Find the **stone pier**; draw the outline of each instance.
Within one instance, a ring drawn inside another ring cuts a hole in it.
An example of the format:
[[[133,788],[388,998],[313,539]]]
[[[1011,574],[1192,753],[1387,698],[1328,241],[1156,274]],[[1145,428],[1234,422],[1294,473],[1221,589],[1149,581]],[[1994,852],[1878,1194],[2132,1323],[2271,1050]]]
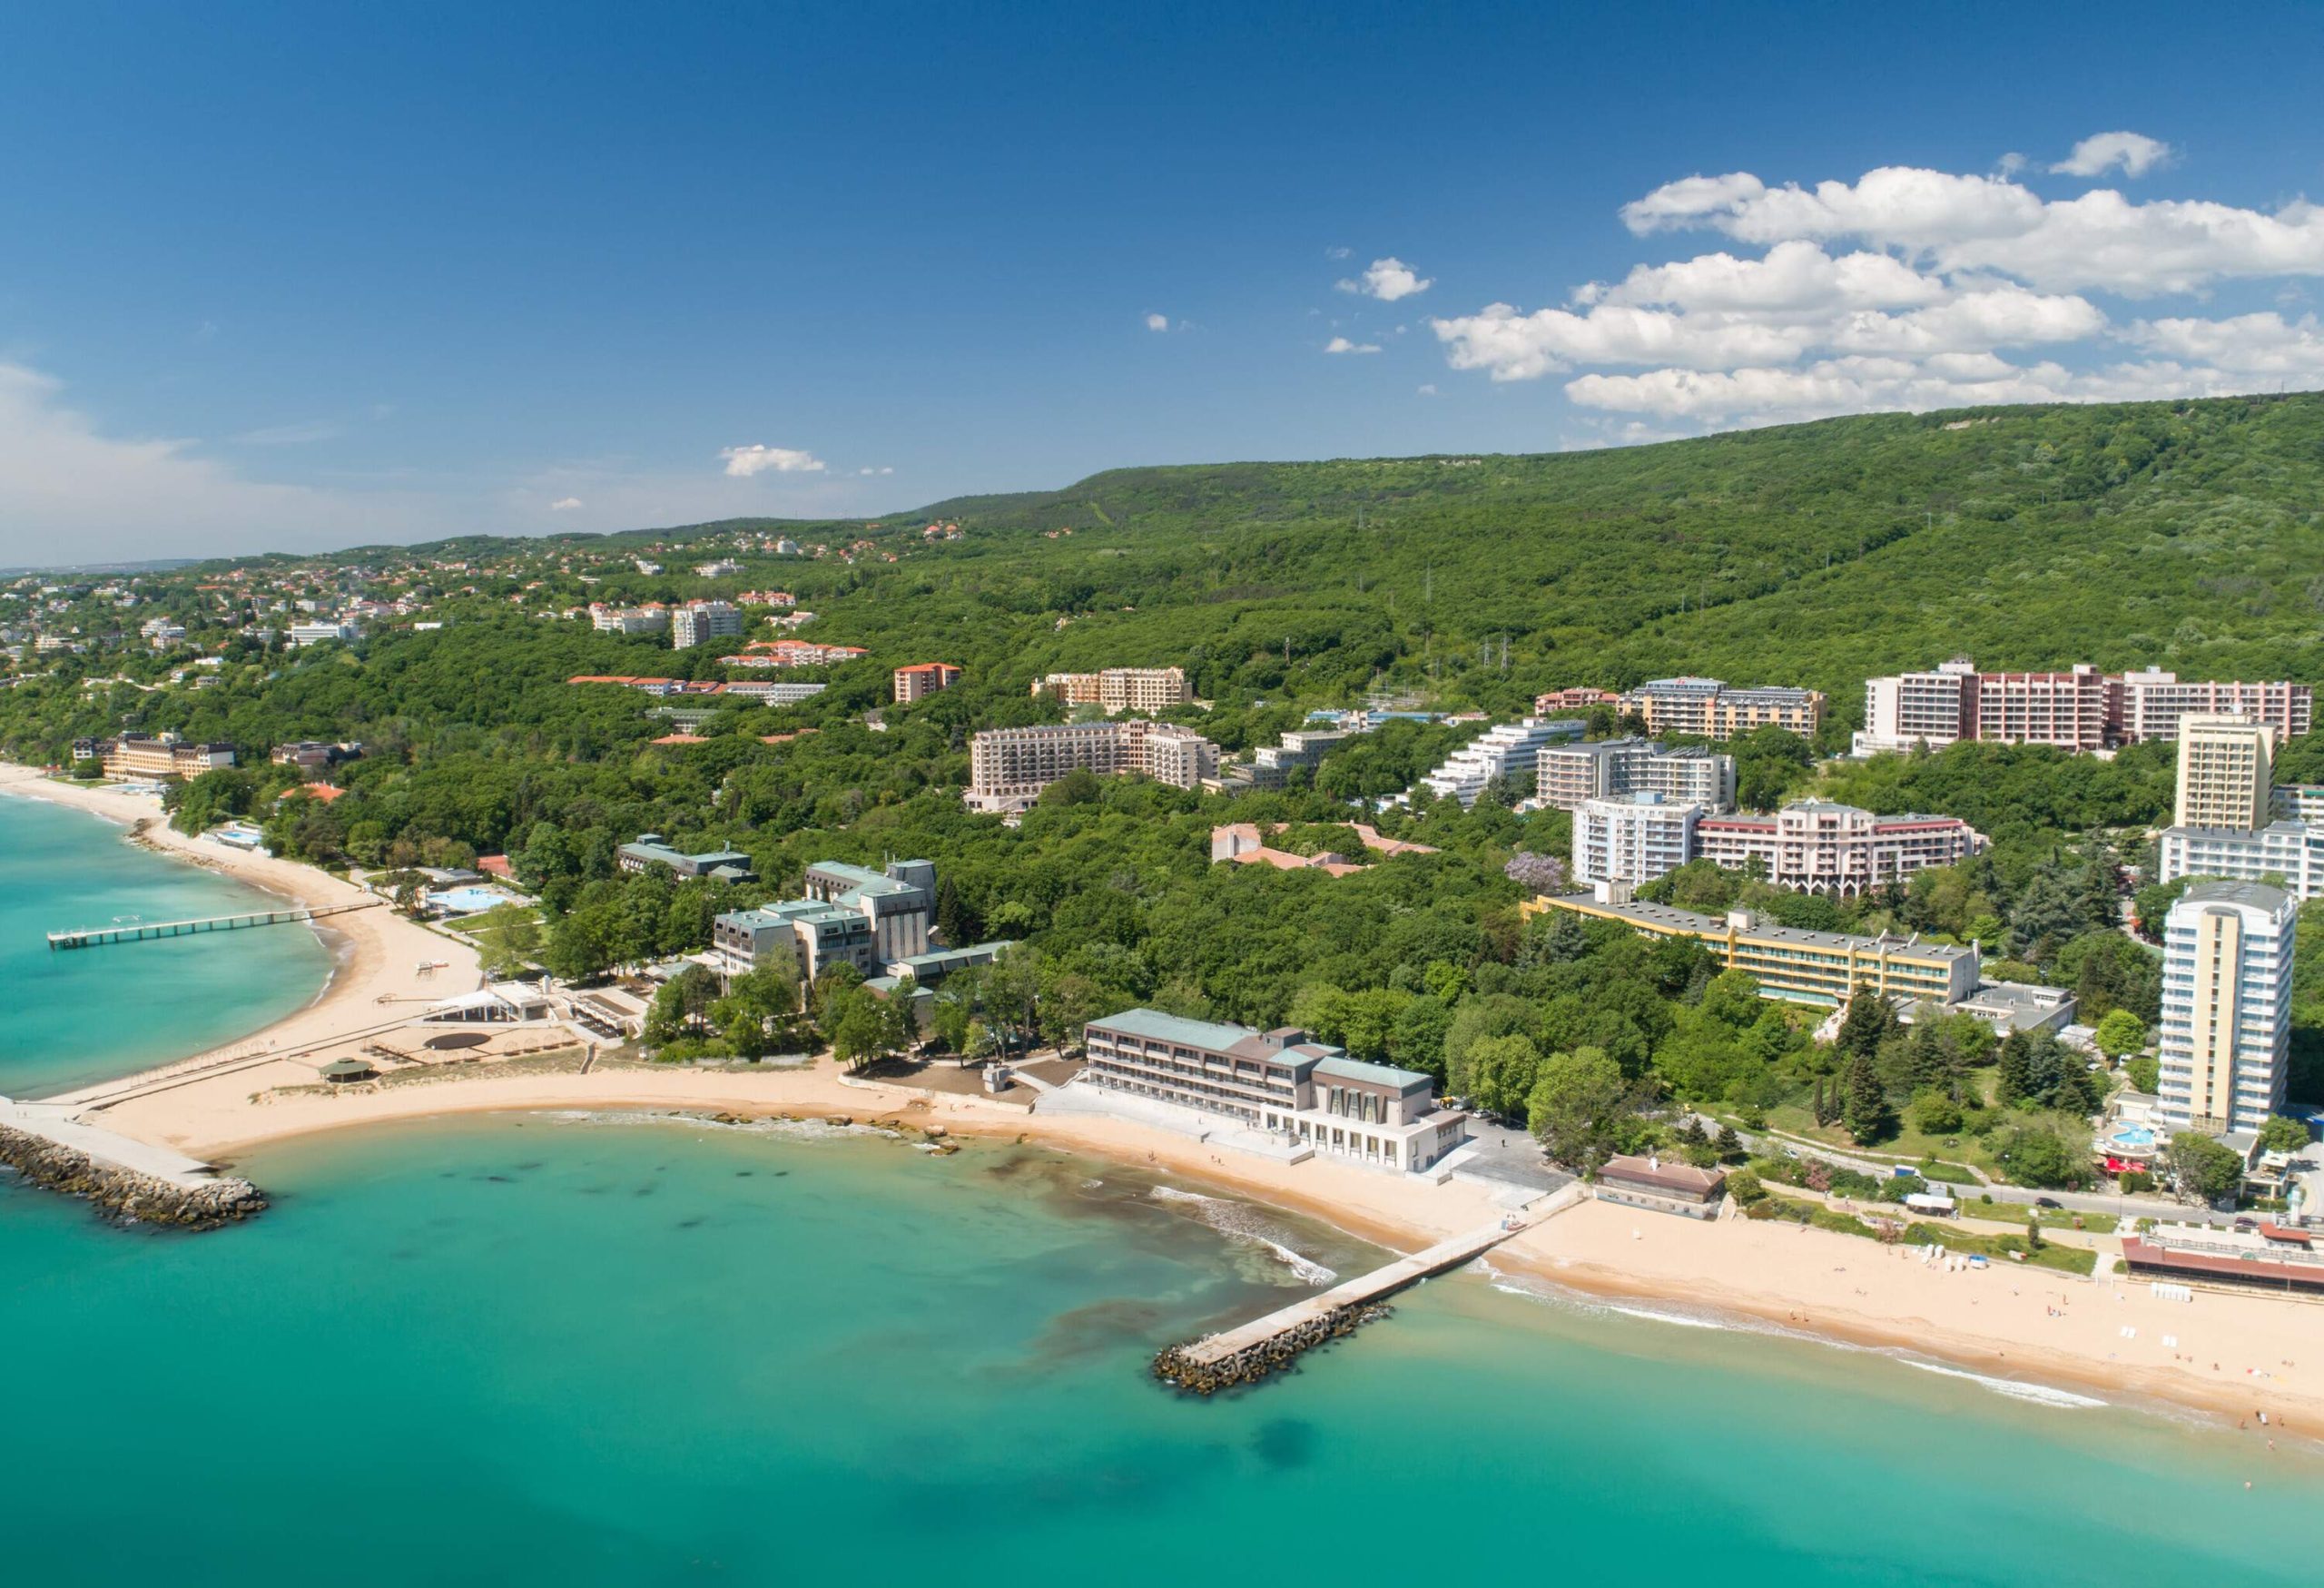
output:
[[[123,1221],[205,1230],[244,1220],[267,1208],[267,1198],[251,1182],[222,1172],[214,1166],[165,1148],[155,1147],[81,1121],[71,1108],[0,1100],[0,1160],[42,1188],[84,1198],[108,1217]]]

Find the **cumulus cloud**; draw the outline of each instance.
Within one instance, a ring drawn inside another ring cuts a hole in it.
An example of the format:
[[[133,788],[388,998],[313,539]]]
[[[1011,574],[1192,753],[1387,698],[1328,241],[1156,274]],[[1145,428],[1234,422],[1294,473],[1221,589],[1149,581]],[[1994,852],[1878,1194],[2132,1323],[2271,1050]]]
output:
[[[1325,345],[1324,350],[1327,354],[1375,354],[1382,351],[1382,348],[1376,344],[1354,342],[1344,336],[1334,336]]]
[[[1144,317],[1144,324],[1149,331],[1160,332],[1167,331],[1169,328],[1170,323],[1168,316],[1158,312],[1148,312]]]
[[[1392,302],[1423,292],[1433,284],[1433,279],[1420,277],[1415,271],[1393,256],[1376,260],[1355,279],[1344,279],[1337,283],[1339,290]]]
[[[1884,166],[1851,181],[1772,183],[1748,172],[1680,178],[1622,207],[1621,223],[1642,239],[1696,230],[1723,234],[1730,246],[1665,261],[1640,263],[1618,279],[1584,283],[1551,305],[1530,310],[1506,301],[1429,321],[1452,367],[1508,383],[1563,375],[1566,396],[1583,408],[1705,425],[1762,422],[1872,409],[2220,394],[2324,380],[2324,334],[2314,317],[2156,315],[2117,325],[2101,300],[2200,293],[2235,281],[2324,276],[2324,210],[2298,199],[2268,212],[2192,199],[2135,202],[2109,187],[2052,202],[2013,177],[2030,166],[2014,156],[1989,175]],[[2170,146],[2136,133],[2086,138],[2054,171],[2138,176],[2168,160]]]
[[[2077,142],[2067,159],[2049,167],[2053,173],[2097,178],[2118,166],[2127,178],[2137,179],[2167,161],[2173,152],[2170,144],[2138,133],[2125,131],[2095,134]]]
[[[566,512],[581,509],[586,504],[576,497],[568,496],[553,500],[549,505],[550,510],[557,512]]]
[[[761,445],[724,448],[717,455],[725,461],[724,473],[730,477],[749,478],[768,471],[783,474],[824,472],[827,465],[809,451]]]

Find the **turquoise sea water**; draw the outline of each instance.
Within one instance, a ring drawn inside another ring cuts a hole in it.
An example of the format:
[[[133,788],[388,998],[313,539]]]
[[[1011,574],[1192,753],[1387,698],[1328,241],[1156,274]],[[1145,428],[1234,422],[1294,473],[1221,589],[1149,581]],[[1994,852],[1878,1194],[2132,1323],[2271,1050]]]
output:
[[[121,828],[81,812],[17,797],[0,797],[0,985],[7,988],[6,1012],[0,1020],[0,1096],[26,1097],[62,1090],[204,1050],[261,1028],[311,1001],[327,980],[330,956],[309,929],[281,927],[61,953],[45,947],[47,931],[111,923],[130,915],[156,922],[274,907],[282,901],[222,876],[123,843]]]
[[[312,1138],[245,1165],[282,1200],[252,1226],[195,1238],[103,1228],[80,1206],[0,1183],[0,1364],[15,1455],[0,1488],[15,1580],[254,1584],[1096,1582],[1128,1585],[1589,1576],[1619,1571],[1778,1584],[2292,1582],[2324,1484],[2324,1464],[2152,1415],[2024,1403],[1869,1354],[1680,1326],[1505,1293],[1472,1277],[1436,1281],[1295,1376],[1231,1400],[1180,1401],[1144,1376],[1156,1346],[1299,1293],[1299,1277],[1254,1234],[1344,1270],[1367,1256],[1350,1240],[1236,1205],[1157,1199],[1142,1175],[997,1145],[935,1159],[897,1141],[805,1131],[533,1116]]]
[[[2324,1462],[2187,1419],[2050,1396],[2030,1401],[1877,1355],[1515,1293],[1468,1274],[1411,1292],[1394,1315],[1252,1394],[1181,1401],[1147,1378],[1155,1348],[1285,1301],[1378,1255],[1335,1232],[1129,1170],[992,1143],[940,1159],[871,1131],[535,1114],[337,1133],[277,1146],[241,1165],[279,1199],[253,1224],[197,1238],[117,1228],[0,1173],[0,1555],[9,1581],[251,1585],[1070,1583],[1155,1586],[1657,1578],[1729,1583],[2259,1583],[2304,1579]],[[0,1040],[56,1017],[22,1001],[0,1006]]]

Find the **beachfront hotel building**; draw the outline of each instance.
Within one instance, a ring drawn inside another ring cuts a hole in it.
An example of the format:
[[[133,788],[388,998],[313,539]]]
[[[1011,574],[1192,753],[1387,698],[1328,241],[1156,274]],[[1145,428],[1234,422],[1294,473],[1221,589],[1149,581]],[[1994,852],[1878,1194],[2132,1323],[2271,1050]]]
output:
[[[1581,740],[1586,725],[1579,719],[1548,719],[1531,717],[1495,726],[1453,753],[1444,763],[1422,779],[1422,784],[1439,798],[1456,798],[1462,806],[1472,805],[1488,783],[1522,772],[1534,772],[1541,749],[1552,743]]]
[[[1423,1171],[1465,1139],[1464,1113],[1439,1106],[1432,1078],[1418,1072],[1353,1060],[1341,1048],[1314,1041],[1297,1027],[1262,1031],[1237,1025],[1186,1019],[1147,1009],[1135,1009],[1087,1024],[1084,1035],[1088,1064],[1078,1082],[1224,1117],[1322,1152],[1398,1171]]]
[[[2287,1075],[2297,906],[2283,891],[2259,883],[2219,882],[2192,885],[2171,908],[2165,920],[2157,1114],[2172,1127],[2216,1135],[2256,1130],[2283,1105]]]
[[[1658,742],[1636,737],[1623,737],[1586,744],[1550,744],[1536,755],[1536,794],[1543,804],[1561,810],[1578,810],[1586,801],[1617,799],[1638,794],[1652,794],[1672,802],[1692,803],[1712,812],[1732,808],[1736,795],[1736,764],[1733,756],[1697,745],[1669,747]]]
[[[2175,792],[2174,825],[2180,827],[2256,830],[2267,824],[2271,814],[2273,730],[2269,725],[2240,716],[2201,715],[2179,719]]]
[[[953,686],[962,676],[962,669],[955,665],[940,662],[929,662],[897,667],[892,675],[892,696],[896,704],[909,704]]]
[[[1649,681],[1622,694],[1616,703],[1620,713],[1640,716],[1649,735],[1678,735],[1719,740],[1730,739],[1762,726],[1775,726],[1805,737],[1813,737],[1820,726],[1827,701],[1821,692],[1787,686],[1734,688],[1717,678],[1680,676]]]
[[[1008,942],[940,947],[933,937],[937,873],[932,862],[916,859],[891,863],[881,871],[839,862],[817,862],[806,867],[801,897],[714,917],[711,955],[716,969],[728,977],[745,973],[778,950],[788,947],[803,979],[811,981],[833,963],[852,964],[868,979],[911,977],[925,983],[963,966],[990,962]]]
[[[1124,711],[1151,713],[1192,703],[1192,695],[1182,667],[1113,667],[1088,673],[1051,673],[1032,683],[1032,695],[1054,694],[1068,707],[1094,705],[1109,714]]]
[[[1699,1169],[1681,1161],[1665,1161],[1653,1155],[1615,1155],[1602,1166],[1591,1189],[1597,1199],[1699,1219],[1716,1218],[1722,1203],[1726,1175],[1718,1169]]]
[[[1977,992],[1982,974],[1977,949],[1903,937],[1824,932],[1781,927],[1738,910],[1721,918],[1651,903],[1603,902],[1586,894],[1543,896],[1523,907],[1528,915],[1550,909],[1618,922],[1650,938],[1694,938],[1722,962],[1722,968],[1744,970],[1758,981],[1761,996],[1837,1008],[1862,984],[1896,1003],[1924,1001],[1948,1007],[1966,1002]]]
[[[724,601],[700,601],[676,607],[668,614],[673,649],[691,648],[715,638],[739,636],[743,631],[739,609]]]
[[[2324,896],[2324,824],[2286,820],[2254,830],[2173,827],[2158,835],[2159,881],[2169,882],[2190,877],[2272,883],[2300,902]]]
[[[1009,814],[1029,808],[1046,787],[1075,770],[1086,769],[1100,776],[1141,774],[1180,789],[1193,789],[1217,774],[1218,747],[1192,729],[1132,717],[1115,721],[1048,725],[987,730],[971,737],[971,778],[963,798],[970,811]]]
[[[1664,875],[1694,859],[1702,806],[1691,802],[1669,802],[1658,794],[1640,793],[1622,797],[1587,800],[1572,812],[1571,880],[1581,885],[1614,884],[1625,891]]]
[[[1986,841],[1959,818],[1912,814],[1886,816],[1833,802],[1807,800],[1787,805],[1772,814],[1706,815],[1696,827],[1697,854],[1723,867],[1739,871],[1758,868],[1767,881],[1785,888],[1854,895],[1904,879],[1920,870],[1959,863],[1986,847]]]
[[[2112,745],[2178,738],[2181,722],[2188,717],[2235,715],[2271,726],[2279,740],[2309,731],[2313,696],[2308,686],[2285,683],[2181,681],[2171,673],[2152,668],[2111,676],[2086,663],[2062,671],[1980,672],[1967,657],[1955,657],[1930,671],[1867,679],[1865,725],[1854,737],[1852,751],[1858,755],[1945,745],[1965,740],[2045,745],[2085,754]]]
[[[94,744],[103,776],[110,779],[191,778],[215,769],[231,768],[237,763],[234,746],[222,743],[191,743],[172,733],[154,735],[126,734]]]

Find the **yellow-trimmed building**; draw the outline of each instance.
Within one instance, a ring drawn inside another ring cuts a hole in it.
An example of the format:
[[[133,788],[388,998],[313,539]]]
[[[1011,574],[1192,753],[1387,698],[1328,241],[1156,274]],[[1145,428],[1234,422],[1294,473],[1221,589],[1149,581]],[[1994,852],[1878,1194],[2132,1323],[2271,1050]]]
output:
[[[1977,949],[1907,937],[1858,935],[1792,929],[1757,920],[1749,912],[1738,911],[1718,917],[1647,902],[1602,902],[1588,893],[1538,897],[1522,908],[1528,915],[1553,910],[1622,923],[1649,937],[1692,937],[1721,959],[1724,968],[1743,970],[1758,980],[1764,996],[1833,1008],[1845,1002],[1860,984],[1900,1004],[1921,1000],[1951,1006],[1974,995],[1981,980],[1981,963]]]

